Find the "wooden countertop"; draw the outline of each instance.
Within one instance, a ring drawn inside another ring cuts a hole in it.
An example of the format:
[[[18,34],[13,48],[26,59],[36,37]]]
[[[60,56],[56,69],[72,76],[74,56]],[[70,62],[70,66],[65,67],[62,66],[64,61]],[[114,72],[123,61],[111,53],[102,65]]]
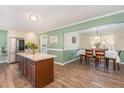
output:
[[[34,54],[28,53],[16,53],[16,54],[27,58],[32,60],[33,61],[39,61],[48,59],[57,57],[54,55],[47,54],[39,53]]]

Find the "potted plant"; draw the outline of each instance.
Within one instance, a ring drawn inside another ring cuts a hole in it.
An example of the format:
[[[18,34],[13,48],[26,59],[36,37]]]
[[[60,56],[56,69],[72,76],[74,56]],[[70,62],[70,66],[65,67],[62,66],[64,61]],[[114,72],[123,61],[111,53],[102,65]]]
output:
[[[7,52],[5,45],[5,43],[2,47],[1,45],[1,52],[3,56],[6,56]]]
[[[101,44],[102,43],[99,42],[95,43],[96,48],[99,49]]]
[[[28,42],[26,45],[27,48],[32,50],[33,54],[35,54],[35,50],[38,49],[38,45],[32,42]]]

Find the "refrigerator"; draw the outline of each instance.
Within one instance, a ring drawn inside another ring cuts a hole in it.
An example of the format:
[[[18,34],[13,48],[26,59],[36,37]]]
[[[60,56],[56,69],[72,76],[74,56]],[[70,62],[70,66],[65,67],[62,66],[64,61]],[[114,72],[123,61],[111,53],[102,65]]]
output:
[[[9,63],[17,62],[16,61],[16,53],[19,52],[24,52],[25,48],[25,42],[23,38],[9,38],[9,46],[8,44],[9,48],[9,55],[8,53],[9,57]]]

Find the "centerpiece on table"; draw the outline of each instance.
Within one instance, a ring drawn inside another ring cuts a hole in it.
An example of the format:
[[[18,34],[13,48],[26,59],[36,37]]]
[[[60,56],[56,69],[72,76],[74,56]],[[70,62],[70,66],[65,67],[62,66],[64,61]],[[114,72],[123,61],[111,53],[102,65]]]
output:
[[[102,43],[99,42],[95,43],[96,49],[99,49],[101,44]]]
[[[31,49],[33,54],[35,54],[35,50],[38,49],[38,45],[32,42],[28,42],[26,45],[26,46],[27,49]]]

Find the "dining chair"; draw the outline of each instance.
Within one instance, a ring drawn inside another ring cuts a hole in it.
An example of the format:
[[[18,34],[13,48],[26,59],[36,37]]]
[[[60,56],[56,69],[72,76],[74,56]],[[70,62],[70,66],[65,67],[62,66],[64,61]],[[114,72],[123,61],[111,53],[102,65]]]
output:
[[[120,70],[120,66],[118,65],[123,64],[124,66],[124,62],[120,62],[122,61],[116,63],[117,65],[118,70]]]
[[[90,61],[90,59],[94,59],[94,55],[93,51],[94,53],[93,49],[87,49],[85,50],[86,54],[86,58],[85,59],[87,65],[88,61]]]
[[[124,62],[120,61],[116,63],[117,65],[118,70],[120,70],[120,66],[118,65],[123,64],[124,64]],[[123,50],[118,50],[118,56],[120,56],[122,51]]]
[[[84,60],[85,62],[85,55],[86,57],[85,50],[83,49],[79,49],[78,52],[77,56],[78,55],[80,55],[80,63],[81,65]]]
[[[86,56],[87,55],[80,54],[80,64],[82,64],[83,59],[85,62]]]
[[[113,66],[113,70],[115,71],[116,69],[116,65],[119,71],[120,69],[119,63],[120,64],[124,64],[124,62],[121,62],[119,57],[121,53],[120,49],[117,54],[119,56],[116,58],[106,58],[107,67],[109,63],[112,62]],[[115,52],[116,52],[116,51],[115,50]]]
[[[108,67],[108,63],[106,61],[105,54],[105,50],[103,49],[99,49],[95,50],[95,68],[97,63],[100,64],[98,63],[103,61],[104,63],[104,70],[106,66],[107,67]]]
[[[116,58],[106,58],[106,64],[107,62],[106,67],[108,68],[109,63],[112,62],[113,64],[113,69],[115,72],[116,67],[116,63],[119,70],[120,69],[119,66],[118,62],[117,62]]]
[[[124,62],[120,62],[122,61],[118,62],[117,63],[117,67],[119,71],[120,69],[120,64],[124,64]]]

